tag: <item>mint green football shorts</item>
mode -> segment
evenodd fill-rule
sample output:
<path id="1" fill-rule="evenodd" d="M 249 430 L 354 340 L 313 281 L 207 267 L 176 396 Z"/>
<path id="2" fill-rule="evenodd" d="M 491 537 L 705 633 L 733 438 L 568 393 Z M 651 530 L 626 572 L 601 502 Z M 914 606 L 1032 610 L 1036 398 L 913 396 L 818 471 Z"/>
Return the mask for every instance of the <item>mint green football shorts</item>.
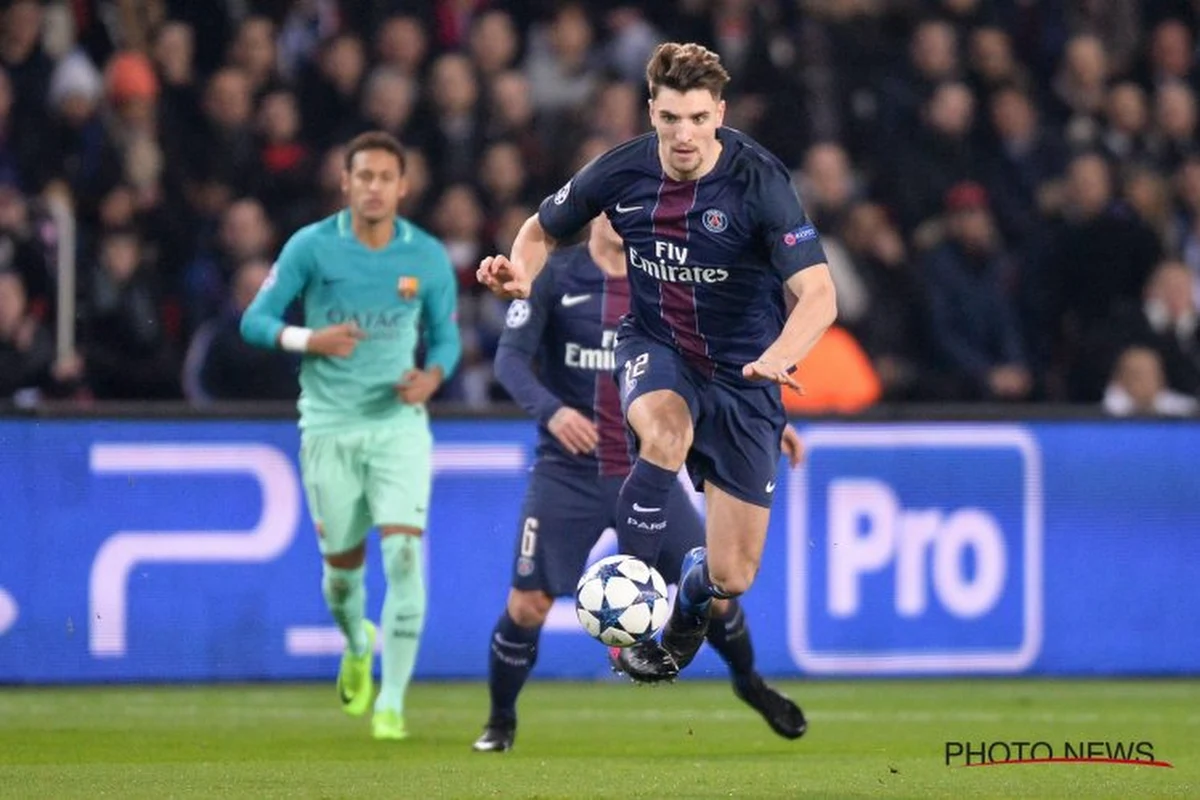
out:
<path id="1" fill-rule="evenodd" d="M 311 515 L 319 533 L 320 551 L 325 555 L 343 553 L 361 545 L 372 527 L 387 525 L 409 526 L 423 531 L 426 527 L 432 479 L 432 435 L 425 416 L 416 420 L 343 432 L 303 433 L 300 454 L 301 472 Z"/>

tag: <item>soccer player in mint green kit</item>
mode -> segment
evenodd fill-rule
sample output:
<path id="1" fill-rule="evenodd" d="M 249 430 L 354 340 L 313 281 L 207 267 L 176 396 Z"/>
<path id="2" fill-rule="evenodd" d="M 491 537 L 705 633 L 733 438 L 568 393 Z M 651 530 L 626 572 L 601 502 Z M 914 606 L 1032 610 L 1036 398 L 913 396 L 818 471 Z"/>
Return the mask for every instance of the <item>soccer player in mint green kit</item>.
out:
<path id="1" fill-rule="evenodd" d="M 381 688 L 375 703 L 371 729 L 376 739 L 405 739 L 404 697 L 413 672 L 426 609 L 421 537 L 426 525 L 431 486 L 432 437 L 424 404 L 456 366 L 461 353 L 454 272 L 444 247 L 432 236 L 396 214 L 407 187 L 402 146 L 391 135 L 369 131 L 348 143 L 341 183 L 349 208 L 297 231 L 284 246 L 265 284 L 242 318 L 241 335 L 252 344 L 304 353 L 300 379 L 301 470 L 324 561 L 322 589 L 328 606 L 347 641 L 336 684 L 344 711 L 357 717 L 370 709 L 373 692 L 372 665 L 377 629 L 365 616 L 365 541 L 370 527 L 377 526 L 387 587 L 381 622 L 383 640 Z M 295 297 L 302 296 L 307 327 L 289 326 L 282 317 Z M 415 354 L 421 337 L 427 346 L 423 369 L 416 365 Z"/>

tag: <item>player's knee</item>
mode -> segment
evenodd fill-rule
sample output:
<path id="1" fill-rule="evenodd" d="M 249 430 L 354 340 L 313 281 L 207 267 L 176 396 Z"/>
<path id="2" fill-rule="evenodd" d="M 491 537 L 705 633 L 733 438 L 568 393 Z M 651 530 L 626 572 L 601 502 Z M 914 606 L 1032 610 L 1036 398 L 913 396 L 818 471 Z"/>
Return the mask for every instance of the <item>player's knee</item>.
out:
<path id="1" fill-rule="evenodd" d="M 649 430 L 641 439 L 641 455 L 656 464 L 672 469 L 679 469 L 683 464 L 691 447 L 693 433 L 689 420 L 685 422 L 665 419 L 655 421 L 648 426 Z"/>
<path id="2" fill-rule="evenodd" d="M 524 591 L 512 590 L 509 596 L 507 606 L 508 613 L 511 619 L 518 625 L 526 628 L 539 627 L 543 625 L 553 603 L 553 598 L 541 591 Z"/>
<path id="3" fill-rule="evenodd" d="M 719 566 L 710 562 L 709 567 L 710 580 L 713 586 L 721 592 L 725 597 L 737 597 L 747 592 L 753 583 L 757 572 L 756 566 L 749 561 Z"/>
<path id="4" fill-rule="evenodd" d="M 340 570 L 353 570 L 362 567 L 365 561 L 365 544 L 360 544 L 350 550 L 339 553 L 327 554 L 324 557 L 324 561 L 329 567 Z"/>
<path id="5" fill-rule="evenodd" d="M 385 577 L 390 585 L 400 585 L 410 582 L 418 576 L 421 568 L 422 549 L 420 536 L 404 534 L 394 534 L 384 538 L 383 553 L 383 566 Z"/>

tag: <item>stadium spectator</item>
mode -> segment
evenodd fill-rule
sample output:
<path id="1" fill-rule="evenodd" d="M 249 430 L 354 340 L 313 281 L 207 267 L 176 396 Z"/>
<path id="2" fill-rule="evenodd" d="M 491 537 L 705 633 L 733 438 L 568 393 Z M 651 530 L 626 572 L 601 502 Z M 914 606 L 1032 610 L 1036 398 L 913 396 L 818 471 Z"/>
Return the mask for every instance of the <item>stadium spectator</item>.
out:
<path id="1" fill-rule="evenodd" d="M 607 82 L 598 88 L 595 100 L 590 109 L 587 127 L 588 133 L 605 139 L 610 142 L 619 143 L 635 137 L 646 131 L 646 115 L 641 92 L 637 85 L 623 82 Z"/>
<path id="2" fill-rule="evenodd" d="M 1111 380 L 1104 394 L 1103 405 L 1106 412 L 1114 416 L 1126 416 L 1137 415 L 1181 417 L 1194 415 L 1197 411 L 1197 402 L 1195 398 L 1169 390 L 1165 383 L 1162 365 L 1156 352 L 1150 348 L 1134 346 L 1127 349 L 1120 354 Z"/>
<path id="3" fill-rule="evenodd" d="M 0 14 L 0 64 L 7 72 L 14 98 L 12 113 L 17 125 L 26 129 L 38 129 L 44 122 L 47 110 L 45 105 L 55 64 L 43 49 L 40 38 L 43 16 L 41 5 L 37 0 L 12 0 Z"/>
<path id="4" fill-rule="evenodd" d="M 1072 38 L 1065 47 L 1062 59 L 1051 86 L 1049 101 L 1049 116 L 1055 126 L 1063 129 L 1067 141 L 1074 147 L 1086 147 L 1094 144 L 1099 134 L 1100 122 L 1107 94 L 1107 82 L 1110 76 L 1107 54 L 1100 39 L 1092 34 L 1080 34 Z"/>
<path id="5" fill-rule="evenodd" d="M 930 312 L 931 338 L 937 349 L 945 382 L 946 400 L 1021 400 L 1028 396 L 1032 387 L 1015 311 L 1005 287 L 1012 266 L 997 233 L 983 187 L 974 183 L 961 183 L 946 193 L 946 240 L 926 257 L 924 266 Z"/>
<path id="6" fill-rule="evenodd" d="M 1058 204 L 1061 190 L 1058 184 L 1066 165 L 1067 153 L 1060 139 L 1042 125 L 1032 97 L 1025 91 L 1015 86 L 1008 86 L 995 91 L 990 100 L 990 121 L 996 140 L 986 155 L 982 172 L 996 220 L 1004 237 L 1018 253 L 1028 257 L 1042 232 L 1044 210 Z"/>
<path id="7" fill-rule="evenodd" d="M 416 16 L 405 14 L 398 14 L 387 17 L 380 25 L 374 41 L 374 47 L 380 64 L 396 68 L 402 73 L 415 80 L 422 77 L 429 50 L 428 32 L 423 22 Z"/>
<path id="8" fill-rule="evenodd" d="M 227 59 L 228 64 L 239 69 L 246 78 L 253 97 L 260 97 L 278 86 L 281 80 L 277 70 L 276 34 L 274 22 L 266 16 L 255 15 L 245 18 L 239 25 L 232 41 Z"/>
<path id="9" fill-rule="evenodd" d="M 558 9 L 549 23 L 538 27 L 531 35 L 525 70 L 528 76 L 533 107 L 558 123 L 565 121 L 563 117 L 577 111 L 595 91 L 598 77 L 596 70 L 598 59 L 593 49 L 594 31 L 583 3 L 566 3 Z"/>
<path id="10" fill-rule="evenodd" d="M 433 127 L 427 149 L 435 184 L 442 185 L 474 179 L 485 136 L 485 126 L 478 82 L 470 61 L 462 54 L 450 53 L 439 57 L 431 68 Z"/>
<path id="11" fill-rule="evenodd" d="M 850 158 L 844 147 L 836 142 L 827 141 L 816 143 L 809 147 L 804 156 L 803 167 L 797 178 L 798 189 L 810 219 L 823 232 L 837 233 L 842 227 L 852 203 L 860 198 L 862 191 L 857 179 L 853 173 Z"/>
<path id="12" fill-rule="evenodd" d="M 201 405 L 215 401 L 278 400 L 294 400 L 298 393 L 298 357 L 281 350 L 265 350 L 248 345 L 240 335 L 239 327 L 242 314 L 256 295 L 269 274 L 270 264 L 264 260 L 250 260 L 239 268 L 234 277 L 231 301 L 219 316 L 204 323 L 192 338 L 185 360 L 183 378 L 184 395 L 190 402 Z"/>
<path id="13" fill-rule="evenodd" d="M 86 215 L 92 211 L 106 183 L 114 180 L 118 169 L 116 151 L 112 148 L 101 114 L 104 87 L 103 79 L 96 67 L 82 51 L 74 51 L 57 64 L 52 74 L 47 95 L 49 116 L 37 125 L 38 134 L 37 156 L 31 167 L 35 170 L 31 183 L 39 188 L 52 180 L 63 180 L 68 185 L 81 213 Z"/>
<path id="14" fill-rule="evenodd" d="M 847 252 L 868 291 L 868 304 L 860 319 L 850 329 L 869 356 L 881 381 L 884 399 L 892 401 L 916 398 L 921 390 L 920 380 L 924 367 L 924 299 L 919 289 L 903 237 L 882 206 L 871 203 L 859 203 L 850 209 L 842 236 Z"/>
<path id="15" fill-rule="evenodd" d="M 35 235 L 35 221 L 25 198 L 15 186 L 0 184 L 0 272 L 13 272 L 20 278 L 23 297 L 35 315 L 43 317 L 50 311 L 53 300 L 53 275 L 42 244 Z"/>
<path id="16" fill-rule="evenodd" d="M 373 68 L 366 78 L 360 111 L 355 117 L 345 123 L 338 139 L 348 139 L 366 130 L 383 130 L 404 141 L 411 146 L 423 141 L 424 137 L 415 132 L 421 124 L 414 116 L 418 98 L 417 82 L 397 68 L 385 65 Z"/>
<path id="17" fill-rule="evenodd" d="M 224 66 L 207 80 L 202 101 L 203 120 L 194 131 L 176 131 L 176 135 L 188 137 L 178 143 L 187 150 L 176 150 L 173 156 L 184 161 L 187 179 L 197 186 L 213 181 L 219 181 L 231 187 L 235 194 L 245 194 L 255 186 L 258 179 L 259 158 L 253 131 L 254 100 L 249 82 L 242 70 Z"/>
<path id="18" fill-rule="evenodd" d="M 86 371 L 87 383 L 96 399 L 165 399 L 179 396 L 177 365 L 159 311 L 152 277 L 142 263 L 141 243 L 136 233 L 127 229 L 107 232 L 99 241 L 97 262 L 90 274 L 89 318 L 80 340 Z"/>
<path id="19" fill-rule="evenodd" d="M 1066 363 L 1066 399 L 1078 402 L 1098 402 L 1104 378 L 1097 379 L 1096 368 L 1104 369 L 1095 343 L 1102 340 L 1115 312 L 1124 304 L 1137 301 L 1147 278 L 1160 256 L 1160 245 L 1153 231 L 1126 207 L 1115 202 L 1110 164 L 1099 154 L 1087 153 L 1073 158 L 1068 168 L 1066 199 L 1061 216 L 1050 234 L 1047 259 L 1039 268 L 1038 280 L 1045 281 L 1042 299 L 1046 304 L 1046 331 L 1037 333 L 1038 339 L 1059 341 Z"/>
<path id="20" fill-rule="evenodd" d="M 1010 35 L 1001 28 L 993 26 L 983 26 L 970 31 L 968 44 L 969 56 L 969 82 L 976 96 L 983 100 L 989 99 L 993 93 L 1004 87 L 1015 87 L 1026 92 L 1032 88 L 1032 80 L 1026 69 L 1016 60 Z"/>
<path id="21" fill-rule="evenodd" d="M 1147 44 L 1147 60 L 1143 77 L 1143 82 L 1149 92 L 1164 83 L 1183 82 L 1195 87 L 1200 76 L 1196 71 L 1194 33 L 1181 19 L 1170 17 L 1158 22 L 1150 33 Z"/>
<path id="22" fill-rule="evenodd" d="M 30 156 L 26 150 L 30 138 L 26 129 L 18 129 L 12 112 L 14 103 L 12 86 L 5 69 L 0 66 L 0 185 L 14 185 L 19 186 L 23 184 L 23 174 L 28 167 Z"/>
<path id="23" fill-rule="evenodd" d="M 938 86 L 961 79 L 958 37 L 953 26 L 943 20 L 929 19 L 918 24 L 913 31 L 908 47 L 908 61 L 901 70 L 890 75 L 884 81 L 878 99 L 880 109 L 878 129 L 881 133 L 910 130 L 918 124 L 922 108 Z M 877 146 L 883 148 L 885 143 L 879 142 Z"/>
<path id="24" fill-rule="evenodd" d="M 256 122 L 260 161 L 259 182 L 255 194 L 262 203 L 269 217 L 278 223 L 282 232 L 290 234 L 311 218 L 304 215 L 304 199 L 312 194 L 315 188 L 313 177 L 316 158 L 312 148 L 301 138 L 301 125 L 299 105 L 293 92 L 281 88 L 268 93 L 261 100 Z"/>
<path id="25" fill-rule="evenodd" d="M 250 259 L 269 257 L 275 242 L 275 233 L 262 205 L 258 200 L 248 197 L 232 202 L 222 216 L 214 248 L 208 252 L 203 252 L 185 268 L 183 278 L 186 294 L 186 322 L 188 331 L 193 331 L 204 321 L 216 315 L 227 300 L 232 277 L 239 267 Z"/>
<path id="26" fill-rule="evenodd" d="M 1161 170 L 1170 171 L 1178 167 L 1184 159 L 1196 152 L 1197 118 L 1196 98 L 1193 90 L 1183 81 L 1173 80 L 1159 84 L 1154 95 L 1154 133 L 1151 139 L 1151 156 L 1156 166 Z"/>
<path id="27" fill-rule="evenodd" d="M 488 9 L 473 18 L 469 40 L 469 55 L 481 78 L 485 81 L 513 67 L 517 60 L 520 48 L 520 42 L 514 21 L 509 13 L 500 9 Z"/>
<path id="28" fill-rule="evenodd" d="M 484 193 L 487 207 L 491 209 L 503 208 L 514 203 L 530 201 L 534 199 L 528 191 L 528 180 L 520 150 L 515 143 L 505 140 L 499 140 L 486 148 L 481 160 L 480 183 Z"/>
<path id="29" fill-rule="evenodd" d="M 14 271 L 0 270 L 0 400 L 12 399 L 19 390 L 42 388 L 49 380 L 54 356 L 53 340 L 49 332 L 28 309 L 25 289 L 20 276 Z"/>
<path id="30" fill-rule="evenodd" d="M 321 45 L 315 64 L 311 64 L 299 81 L 299 93 L 302 103 L 304 124 L 307 137 L 317 147 L 326 148 L 337 142 L 338 126 L 345 120 L 353 118 L 358 108 L 361 85 L 366 73 L 366 56 L 362 40 L 352 33 L 340 33 Z"/>
<path id="31" fill-rule="evenodd" d="M 1105 107 L 1105 117 L 1106 127 L 1100 136 L 1099 143 L 1109 158 L 1118 161 L 1136 162 L 1148 160 L 1150 156 L 1148 103 L 1145 92 L 1133 81 L 1121 81 L 1109 90 Z"/>
<path id="32" fill-rule="evenodd" d="M 607 66 L 622 83 L 640 84 L 644 79 L 645 66 L 655 46 L 662 41 L 662 34 L 646 16 L 645 12 L 633 2 L 621 2 L 611 9 L 604 19 L 608 35 L 604 56 Z"/>
<path id="33" fill-rule="evenodd" d="M 1155 350 L 1165 376 L 1166 386 L 1171 390 L 1200 398 L 1200 328 L 1196 301 L 1188 268 L 1183 263 L 1168 261 L 1158 266 L 1148 281 L 1142 304 L 1130 306 L 1114 325 L 1114 336 L 1120 349 L 1137 345 Z"/>
<path id="34" fill-rule="evenodd" d="M 921 225 L 931 221 L 941 210 L 942 199 L 950 188 L 961 181 L 976 177 L 980 162 L 978 149 L 972 140 L 975 111 L 975 99 L 966 85 L 960 82 L 949 82 L 937 86 L 921 106 L 920 123 L 911 141 L 905 142 L 894 157 L 885 186 L 903 229 L 913 235 Z"/>
<path id="35" fill-rule="evenodd" d="M 164 128 L 173 131 L 187 130 L 199 122 L 199 93 L 194 58 L 194 31 L 188 24 L 178 21 L 170 21 L 161 27 L 155 36 L 152 53 L 160 84 L 160 114 Z"/>

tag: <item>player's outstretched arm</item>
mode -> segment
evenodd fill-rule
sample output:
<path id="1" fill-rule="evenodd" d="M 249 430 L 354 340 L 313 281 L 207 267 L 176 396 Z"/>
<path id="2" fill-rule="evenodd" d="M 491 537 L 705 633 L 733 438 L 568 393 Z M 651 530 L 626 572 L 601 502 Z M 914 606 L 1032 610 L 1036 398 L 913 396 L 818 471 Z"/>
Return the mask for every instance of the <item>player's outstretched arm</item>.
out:
<path id="1" fill-rule="evenodd" d="M 802 388 L 791 376 L 791 371 L 808 353 L 836 318 L 836 292 L 827 264 L 821 263 L 795 273 L 787 281 L 788 288 L 796 296 L 797 301 L 787 319 L 779 337 L 767 348 L 759 359 L 743 368 L 744 376 L 751 379 L 770 380 L 798 389 Z"/>
<path id="2" fill-rule="evenodd" d="M 477 271 L 477 279 L 496 295 L 506 299 L 524 299 L 530 296 L 533 284 L 557 243 L 543 228 L 536 213 L 525 221 L 514 240 L 510 258 L 503 255 L 490 256 L 483 259 Z"/>

